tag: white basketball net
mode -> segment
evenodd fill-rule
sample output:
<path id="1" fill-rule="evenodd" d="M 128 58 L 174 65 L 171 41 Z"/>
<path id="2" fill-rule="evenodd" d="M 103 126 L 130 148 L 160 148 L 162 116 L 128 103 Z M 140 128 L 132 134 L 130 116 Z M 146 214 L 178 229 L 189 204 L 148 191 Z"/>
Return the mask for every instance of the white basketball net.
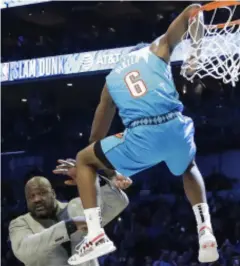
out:
<path id="1" fill-rule="evenodd" d="M 187 80 L 192 81 L 196 77 L 202 78 L 206 76 L 211 76 L 216 79 L 222 79 L 224 83 L 230 83 L 234 86 L 239 79 L 240 71 L 240 25 L 238 24 L 230 25 L 231 20 L 237 6 L 231 8 L 226 6 L 221 8 L 226 8 L 229 12 L 229 18 L 224 27 L 220 29 L 215 25 L 212 24 L 216 15 L 217 9 L 214 10 L 210 25 L 202 25 L 205 29 L 204 37 L 197 41 L 194 36 L 191 35 L 191 28 L 196 20 L 196 17 L 190 22 L 188 30 L 183 37 L 184 42 L 186 46 L 184 50 L 189 51 L 185 59 L 181 69 L 181 73 Z"/>

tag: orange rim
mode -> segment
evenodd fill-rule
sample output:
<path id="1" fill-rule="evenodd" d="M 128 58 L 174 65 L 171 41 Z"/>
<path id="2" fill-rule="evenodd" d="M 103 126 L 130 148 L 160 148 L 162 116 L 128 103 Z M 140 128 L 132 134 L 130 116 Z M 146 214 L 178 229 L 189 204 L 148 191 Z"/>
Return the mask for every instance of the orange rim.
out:
<path id="1" fill-rule="evenodd" d="M 226 25 L 226 23 L 223 23 L 221 24 L 207 25 L 208 28 L 217 28 L 221 29 L 225 27 Z M 240 19 L 236 20 L 235 20 L 228 23 L 227 27 L 235 25 L 240 25 Z"/>
<path id="2" fill-rule="evenodd" d="M 220 7 L 229 6 L 233 6 L 240 5 L 240 2 L 238 1 L 215 1 L 202 6 L 195 10 L 191 15 L 190 19 L 194 18 L 199 12 L 204 11 L 210 11 Z M 226 23 L 222 23 L 220 24 L 210 25 L 206 25 L 210 28 L 224 28 L 226 25 Z M 240 19 L 236 20 L 235 20 L 228 23 L 228 26 L 237 25 L 235 24 L 240 24 Z"/>

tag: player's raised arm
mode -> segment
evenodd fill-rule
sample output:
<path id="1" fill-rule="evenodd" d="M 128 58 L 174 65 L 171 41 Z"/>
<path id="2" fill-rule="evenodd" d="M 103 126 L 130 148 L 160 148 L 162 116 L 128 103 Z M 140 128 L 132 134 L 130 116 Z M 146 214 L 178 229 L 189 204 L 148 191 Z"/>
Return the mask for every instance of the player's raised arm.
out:
<path id="1" fill-rule="evenodd" d="M 165 35 L 153 42 L 151 46 L 151 50 L 158 56 L 162 58 L 166 61 L 168 62 L 170 58 L 172 52 L 176 45 L 180 43 L 183 35 L 187 31 L 188 27 L 189 20 L 192 14 L 201 7 L 199 4 L 193 4 L 185 8 L 185 9 L 171 24 L 168 29 Z M 203 13 L 199 12 L 194 22 L 191 27 L 191 34 L 192 36 L 196 36 L 194 40 L 199 39 L 203 37 L 204 31 L 201 21 L 203 20 Z"/>
<path id="2" fill-rule="evenodd" d="M 95 112 L 94 118 L 92 126 L 91 133 L 89 140 L 90 143 L 103 139 L 107 134 L 116 111 L 116 107 L 108 91 L 106 84 L 105 84 L 103 89 L 102 92 L 100 102 Z"/>

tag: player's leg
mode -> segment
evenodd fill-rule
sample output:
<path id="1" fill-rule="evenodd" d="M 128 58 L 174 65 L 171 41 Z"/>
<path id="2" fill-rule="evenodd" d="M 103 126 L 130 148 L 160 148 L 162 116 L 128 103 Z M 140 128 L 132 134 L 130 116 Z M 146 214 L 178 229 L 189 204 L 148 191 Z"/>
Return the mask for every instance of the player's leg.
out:
<path id="1" fill-rule="evenodd" d="M 153 165 L 149 162 L 150 156 L 148 156 L 148 159 L 144 159 L 143 152 L 146 152 L 145 145 L 141 150 L 142 139 L 147 138 L 147 133 L 137 130 L 139 134 L 134 134 L 133 128 L 128 134 L 126 130 L 124 135 L 111 136 L 93 144 L 78 153 L 77 158 L 77 174 L 76 181 L 83 206 L 88 228 L 88 233 L 84 243 L 80 244 L 79 248 L 77 253 L 69 259 L 69 264 L 73 265 L 77 265 L 93 259 L 97 257 L 102 256 L 110 252 L 115 250 L 113 243 L 109 240 L 101 226 L 101 217 L 100 208 L 97 207 L 95 181 L 97 170 L 103 170 L 111 173 L 115 173 L 114 169 L 118 170 L 122 175 L 130 176 Z M 141 132 L 145 136 L 141 138 Z M 140 147 L 136 146 L 140 143 Z"/>
<path id="2" fill-rule="evenodd" d="M 198 227 L 200 249 L 199 250 L 199 260 L 202 262 L 212 262 L 218 259 L 217 245 L 216 240 L 212 233 L 212 229 L 210 216 L 206 198 L 206 194 L 204 182 L 201 174 L 199 171 L 194 159 L 196 152 L 196 146 L 194 140 L 194 126 L 192 120 L 189 118 L 181 115 L 178 119 L 175 119 L 172 123 L 171 131 L 167 132 L 168 136 L 172 140 L 170 144 L 170 154 L 166 161 L 166 163 L 171 172 L 175 175 L 183 175 L 184 188 L 186 195 L 192 206 L 196 219 Z"/>
<path id="3" fill-rule="evenodd" d="M 205 203 L 207 202 L 206 198 L 206 194 L 204 181 L 200 172 L 195 162 L 196 161 L 192 161 L 183 175 L 183 177 L 184 189 L 187 197 L 192 206 L 196 205 L 200 202 Z"/>
<path id="4" fill-rule="evenodd" d="M 192 206 L 196 219 L 199 236 L 199 243 L 200 247 L 199 252 L 199 261 L 203 263 L 206 262 L 212 262 L 217 260 L 219 256 L 217 249 L 217 243 L 212 231 L 211 219 L 210 217 L 208 204 L 207 203 L 205 186 L 204 181 L 200 172 L 195 162 L 194 161 L 190 163 L 187 169 L 183 175 L 183 180 L 185 193 L 188 199 Z"/>
<path id="5" fill-rule="evenodd" d="M 106 174 L 107 172 L 108 177 L 112 177 L 115 173 L 114 169 L 108 169 L 96 156 L 95 149 L 96 151 L 96 146 L 100 144 L 95 143 L 88 146 L 88 147 L 81 151 L 77 154 L 76 162 L 77 166 L 77 176 L 76 181 L 78 185 L 79 183 L 78 187 L 79 193 L 81 197 L 84 210 L 85 209 L 94 208 L 97 206 L 96 195 L 95 183 L 98 169 L 99 170 L 104 170 Z M 109 167 L 111 167 L 112 168 L 113 167 L 109 165 Z M 87 189 L 84 188 L 87 187 Z"/>
<path id="6" fill-rule="evenodd" d="M 107 169 L 105 165 L 97 158 L 96 153 L 96 143 L 90 145 L 86 148 L 78 153 L 76 160 L 77 170 L 77 174 L 76 181 L 81 200 L 83 205 L 85 215 L 88 228 L 88 234 L 84 241 L 79 246 L 76 253 L 67 261 L 71 265 L 78 265 L 106 254 L 113 251 L 116 249 L 113 243 L 109 240 L 104 231 L 101 224 L 101 213 L 100 209 L 97 205 L 96 178 L 98 170 L 103 170 L 109 174 L 113 174 L 116 172 L 112 169 Z"/>

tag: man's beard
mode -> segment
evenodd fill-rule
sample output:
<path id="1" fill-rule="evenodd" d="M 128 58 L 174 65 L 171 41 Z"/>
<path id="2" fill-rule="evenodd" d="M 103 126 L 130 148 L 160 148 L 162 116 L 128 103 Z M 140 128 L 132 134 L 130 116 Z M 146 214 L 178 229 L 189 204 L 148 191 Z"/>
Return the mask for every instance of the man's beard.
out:
<path id="1" fill-rule="evenodd" d="M 39 214 L 36 210 L 30 211 L 31 215 L 35 218 L 44 219 L 49 219 L 53 218 L 54 219 L 56 215 L 57 207 L 54 203 L 53 207 L 52 205 L 51 208 L 47 207 L 45 207 L 46 209 L 45 213 L 40 214 L 42 213 L 40 212 Z"/>

